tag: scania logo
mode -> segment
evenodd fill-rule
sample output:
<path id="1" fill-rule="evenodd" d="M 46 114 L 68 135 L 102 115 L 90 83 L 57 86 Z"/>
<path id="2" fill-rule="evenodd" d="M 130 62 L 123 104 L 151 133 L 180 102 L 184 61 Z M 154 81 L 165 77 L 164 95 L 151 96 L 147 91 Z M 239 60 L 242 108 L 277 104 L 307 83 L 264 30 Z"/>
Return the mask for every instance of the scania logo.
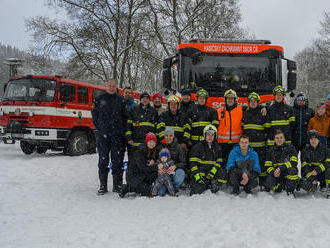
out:
<path id="1" fill-rule="evenodd" d="M 21 113 L 21 112 L 20 108 L 16 108 L 18 109 L 15 109 L 15 115 L 20 115 Z"/>

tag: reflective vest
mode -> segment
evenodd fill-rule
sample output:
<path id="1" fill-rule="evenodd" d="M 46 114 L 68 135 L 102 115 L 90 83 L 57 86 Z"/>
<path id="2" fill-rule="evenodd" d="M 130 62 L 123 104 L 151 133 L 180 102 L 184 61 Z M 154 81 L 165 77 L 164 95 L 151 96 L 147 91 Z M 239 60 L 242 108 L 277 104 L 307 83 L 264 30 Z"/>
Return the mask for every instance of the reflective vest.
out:
<path id="1" fill-rule="evenodd" d="M 233 110 L 229 111 L 227 111 L 225 107 L 223 108 L 218 109 L 218 117 L 219 121 L 218 132 L 218 139 L 217 139 L 219 143 L 237 143 L 239 142 L 239 138 L 242 134 L 242 128 L 241 123 L 243 116 L 243 114 L 242 107 L 238 105 Z"/>

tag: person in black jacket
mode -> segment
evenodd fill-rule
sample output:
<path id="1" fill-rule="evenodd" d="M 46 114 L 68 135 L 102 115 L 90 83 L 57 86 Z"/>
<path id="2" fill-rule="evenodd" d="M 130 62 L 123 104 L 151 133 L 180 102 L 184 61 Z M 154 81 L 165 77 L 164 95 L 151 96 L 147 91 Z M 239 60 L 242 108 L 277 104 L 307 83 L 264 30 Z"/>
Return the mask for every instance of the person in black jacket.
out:
<path id="1" fill-rule="evenodd" d="M 297 166 L 298 162 L 297 153 L 293 145 L 285 143 L 285 138 L 284 134 L 282 130 L 277 130 L 275 133 L 275 145 L 269 148 L 268 153 L 267 151 L 265 166 L 267 170 L 268 175 L 265 181 L 265 185 L 266 191 L 274 190 L 276 192 L 281 192 L 282 190 L 286 190 L 288 195 L 294 192 L 296 188 L 299 179 L 298 174 L 298 170 Z"/>
<path id="2" fill-rule="evenodd" d="M 174 162 L 174 165 L 170 167 L 169 171 L 170 173 L 174 172 L 171 176 L 171 177 L 175 191 L 177 192 L 182 184 L 185 178 L 186 158 L 186 154 L 185 152 L 177 141 L 176 139 L 174 130 L 171 127 L 167 127 L 164 132 L 164 134 L 165 144 L 161 144 L 163 148 L 167 148 L 170 152 L 171 158 Z M 167 192 L 165 185 L 164 187 L 160 187 L 157 194 L 160 196 L 164 196 Z"/>
<path id="3" fill-rule="evenodd" d="M 309 134 L 309 138 L 310 144 L 305 147 L 301 154 L 301 173 L 302 179 L 300 185 L 303 189 L 309 192 L 315 191 L 319 182 L 320 182 L 321 190 L 326 184 L 327 193 L 330 194 L 330 150 L 325 146 L 320 143 L 318 132 L 315 130 L 310 130 Z"/>
<path id="4" fill-rule="evenodd" d="M 127 127 L 126 136 L 129 145 L 136 147 L 140 146 L 144 142 L 145 136 L 148 132 L 156 133 L 156 124 L 158 118 L 158 114 L 156 110 L 150 105 L 150 96 L 146 91 L 140 95 L 140 104 L 132 108 L 127 121 Z"/>
<path id="5" fill-rule="evenodd" d="M 271 105 L 267 111 L 268 118 L 268 122 L 265 124 L 268 129 L 268 145 L 273 147 L 274 143 L 274 135 L 276 130 L 282 130 L 285 136 L 285 142 L 291 145 L 292 141 L 292 135 L 294 131 L 295 127 L 295 118 L 292 107 L 284 103 L 285 91 L 282 86 L 277 86 L 273 89 L 273 93 L 275 100 L 274 104 Z"/>
<path id="6" fill-rule="evenodd" d="M 144 196 L 151 196 L 152 184 L 156 179 L 159 173 L 163 173 L 163 169 L 161 164 L 156 165 L 155 163 L 158 157 L 159 152 L 160 148 L 157 144 L 157 140 L 156 135 L 152 133 L 148 133 L 145 137 L 145 144 L 139 146 L 135 152 L 129 167 L 127 171 L 127 184 L 123 186 L 118 196 L 123 197 L 129 192 L 135 192 Z"/>
<path id="7" fill-rule="evenodd" d="M 94 125 L 97 130 L 97 147 L 99 158 L 98 164 L 99 172 L 100 187 L 98 191 L 98 194 L 102 195 L 108 192 L 107 183 L 108 183 L 109 163 L 109 152 L 111 152 L 113 183 L 113 192 L 119 192 L 123 179 L 123 156 L 122 154 L 124 150 L 124 137 L 126 117 L 126 113 L 124 99 L 117 94 L 117 83 L 115 80 L 111 80 L 105 83 L 106 93 L 97 97 L 93 103 L 92 112 L 92 116 Z"/>
<path id="8" fill-rule="evenodd" d="M 195 145 L 191 150 L 189 159 L 191 175 L 191 188 L 190 195 L 197 194 L 201 194 L 208 189 L 211 189 L 211 192 L 216 193 L 227 181 L 227 174 L 223 162 L 221 150 L 220 146 L 216 141 L 217 130 L 215 126 L 211 125 L 207 125 L 203 131 L 205 140 Z"/>
<path id="9" fill-rule="evenodd" d="M 199 89 L 196 94 L 198 102 L 198 104 L 193 105 L 193 106 L 188 113 L 189 120 L 191 129 L 190 134 L 191 144 L 192 146 L 204 140 L 203 130 L 207 125 L 211 124 L 218 128 L 219 123 L 217 111 L 205 105 L 209 96 L 207 91 L 203 89 Z"/>
<path id="10" fill-rule="evenodd" d="M 169 110 L 164 112 L 160 115 L 159 120 L 157 126 L 157 133 L 160 140 L 164 139 L 164 132 L 166 127 L 170 127 L 174 129 L 175 135 L 179 144 L 181 145 L 183 149 L 185 149 L 190 139 L 190 127 L 188 118 L 180 111 L 180 100 L 177 96 L 173 95 L 168 98 L 167 103 L 168 101 L 168 108 Z"/>
<path id="11" fill-rule="evenodd" d="M 243 134 L 249 137 L 249 144 L 253 149 L 254 151 L 258 153 L 259 160 L 261 172 L 259 175 L 259 185 L 262 186 L 267 175 L 267 172 L 264 166 L 265 159 L 266 153 L 266 143 L 267 133 L 266 131 L 267 115 L 262 114 L 262 109 L 265 108 L 257 104 L 260 102 L 260 97 L 257 93 L 253 92 L 248 96 L 248 102 L 249 106 L 243 113 L 242 128 L 243 126 Z"/>
<path id="12" fill-rule="evenodd" d="M 302 92 L 301 92 L 296 96 L 298 97 L 294 100 L 294 104 L 293 111 L 294 109 L 295 122 L 296 128 L 294 129 L 293 138 L 293 144 L 298 152 L 303 150 L 306 145 L 308 140 L 307 131 L 309 121 L 313 116 L 314 118 L 315 113 L 312 109 L 308 107 L 308 100 L 306 95 Z"/>

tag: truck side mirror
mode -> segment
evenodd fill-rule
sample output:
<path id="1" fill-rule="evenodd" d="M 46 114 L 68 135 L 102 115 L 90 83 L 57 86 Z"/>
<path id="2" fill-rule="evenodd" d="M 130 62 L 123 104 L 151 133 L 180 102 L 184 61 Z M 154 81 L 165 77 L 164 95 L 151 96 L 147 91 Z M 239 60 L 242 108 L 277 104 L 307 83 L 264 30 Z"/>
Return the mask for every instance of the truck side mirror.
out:
<path id="1" fill-rule="evenodd" d="M 287 68 L 289 72 L 291 71 L 295 71 L 297 69 L 296 62 L 291 60 L 288 60 L 287 58 Z"/>
<path id="2" fill-rule="evenodd" d="M 297 76 L 295 72 L 290 71 L 288 72 L 287 83 L 287 87 L 288 91 L 292 91 L 292 90 L 296 89 L 296 82 Z"/>

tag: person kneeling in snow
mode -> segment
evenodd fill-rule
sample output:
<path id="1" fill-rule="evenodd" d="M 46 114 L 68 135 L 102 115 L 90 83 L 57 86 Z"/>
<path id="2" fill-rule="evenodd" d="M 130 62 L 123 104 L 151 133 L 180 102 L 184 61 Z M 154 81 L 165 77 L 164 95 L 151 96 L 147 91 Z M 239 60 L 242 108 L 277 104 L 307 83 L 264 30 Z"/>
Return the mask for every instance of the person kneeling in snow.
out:
<path id="1" fill-rule="evenodd" d="M 156 196 L 159 189 L 164 185 L 167 189 L 171 196 L 176 196 L 172 181 L 170 175 L 175 173 L 173 172 L 175 171 L 171 171 L 167 170 L 173 165 L 174 165 L 174 161 L 170 159 L 170 153 L 168 149 L 164 148 L 159 152 L 159 160 L 156 161 L 155 165 L 162 165 L 162 169 L 160 170 L 157 178 L 153 185 L 152 192 L 152 197 Z"/>
<path id="2" fill-rule="evenodd" d="M 220 145 L 216 142 L 217 130 L 215 126 L 210 124 L 205 127 L 203 131 L 205 140 L 195 145 L 192 149 L 190 153 L 190 159 L 189 157 L 191 175 L 192 177 L 191 184 L 191 188 L 190 195 L 196 194 L 200 194 L 207 190 L 207 189 L 211 189 L 211 193 L 216 193 L 221 187 L 221 186 L 227 182 L 226 176 L 227 177 L 225 169 L 222 164 L 223 162 L 221 149 Z"/>
<path id="3" fill-rule="evenodd" d="M 257 180 L 258 175 L 260 172 L 260 167 L 259 162 L 258 155 L 249 144 L 249 137 L 245 135 L 242 135 L 239 140 L 239 144 L 236 144 L 233 149 L 230 153 L 228 159 L 226 169 L 229 175 L 229 183 L 233 188 L 232 194 L 238 195 L 240 193 L 239 189 L 240 185 L 244 187 L 244 191 L 248 194 L 252 194 L 251 190 L 258 185 Z"/>
<path id="4" fill-rule="evenodd" d="M 276 192 L 281 192 L 282 190 L 286 190 L 288 195 L 292 193 L 296 188 L 298 180 L 299 180 L 297 164 L 298 162 L 297 154 L 296 150 L 294 146 L 285 142 L 285 137 L 283 131 L 279 130 L 276 130 L 274 135 L 275 145 L 268 150 L 266 157 L 265 166 L 267 170 L 268 175 L 265 181 L 265 185 L 266 191 L 274 190 Z"/>
<path id="5" fill-rule="evenodd" d="M 318 132 L 315 130 L 311 130 L 309 133 L 309 137 L 310 145 L 305 148 L 302 152 L 301 157 L 301 172 L 302 178 L 300 187 L 308 192 L 315 191 L 317 187 L 318 182 L 320 182 L 321 190 L 326 186 L 327 190 L 327 193 L 330 193 L 330 152 L 328 148 L 320 143 Z"/>

